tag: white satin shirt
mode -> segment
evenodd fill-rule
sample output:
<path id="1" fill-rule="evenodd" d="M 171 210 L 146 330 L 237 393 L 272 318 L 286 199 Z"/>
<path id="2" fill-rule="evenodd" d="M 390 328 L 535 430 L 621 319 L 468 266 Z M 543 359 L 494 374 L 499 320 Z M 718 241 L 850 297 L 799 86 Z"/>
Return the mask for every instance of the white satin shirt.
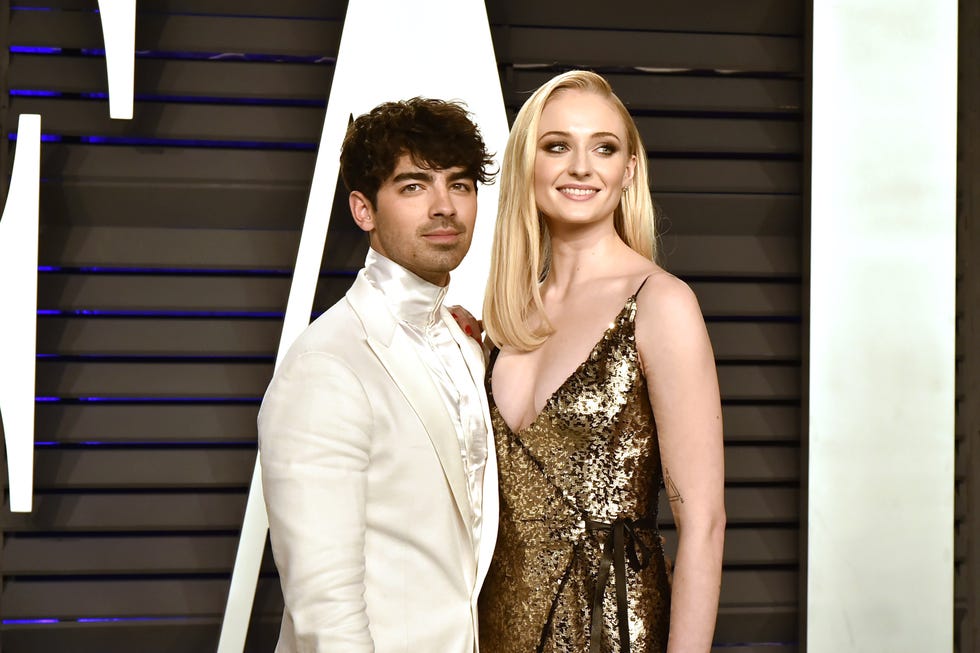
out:
<path id="1" fill-rule="evenodd" d="M 440 315 L 440 310 L 449 285 L 442 287 L 427 282 L 369 247 L 364 268 L 365 278 L 383 294 L 385 302 L 427 368 L 453 420 L 467 481 L 467 493 L 474 517 L 473 529 L 474 545 L 478 547 L 482 528 L 482 492 L 484 471 L 486 466 L 488 434 L 481 401 L 482 389 L 470 373 L 459 347 Z"/>

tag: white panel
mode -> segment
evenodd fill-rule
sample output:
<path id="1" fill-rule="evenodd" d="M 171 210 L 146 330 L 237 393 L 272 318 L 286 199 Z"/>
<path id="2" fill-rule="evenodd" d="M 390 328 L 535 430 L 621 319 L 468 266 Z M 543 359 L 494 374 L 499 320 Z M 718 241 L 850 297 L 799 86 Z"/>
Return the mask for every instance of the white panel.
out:
<path id="1" fill-rule="evenodd" d="M 24 114 L 19 117 L 14 162 L 9 191 L 0 223 L 0 306 L 2 310 L 3 331 L 0 340 L 0 415 L 3 421 L 10 491 L 9 503 L 11 512 L 30 512 L 32 507 L 35 388 L 38 241 L 41 116 L 33 114 Z"/>
<path id="2" fill-rule="evenodd" d="M 349 118 L 366 112 L 382 102 L 419 96 L 462 100 L 473 113 L 490 150 L 501 156 L 509 133 L 485 7 L 482 0 L 431 0 L 421 3 L 380 0 L 351 0 L 348 7 L 321 139 L 276 362 L 277 366 L 291 343 L 308 324 L 339 171 L 339 154 Z M 268 525 L 262 494 L 257 460 L 217 653 L 238 653 L 242 652 Z M 471 249 L 462 266 L 453 273 L 448 302 L 462 304 L 478 313 L 489 268 L 489 256 L 497 203 L 497 187 L 493 185 L 480 188 L 478 217 Z"/>
<path id="3" fill-rule="evenodd" d="M 947 652 L 952 650 L 953 586 L 955 229 L 957 36 L 957 0 L 838 0 L 813 2 L 813 123 L 810 341 L 807 635 L 807 653 Z"/>
<path id="4" fill-rule="evenodd" d="M 134 63 L 135 19 L 136 0 L 98 0 L 99 12 L 104 37 L 108 82 L 110 117 L 114 119 L 133 119 Z"/>

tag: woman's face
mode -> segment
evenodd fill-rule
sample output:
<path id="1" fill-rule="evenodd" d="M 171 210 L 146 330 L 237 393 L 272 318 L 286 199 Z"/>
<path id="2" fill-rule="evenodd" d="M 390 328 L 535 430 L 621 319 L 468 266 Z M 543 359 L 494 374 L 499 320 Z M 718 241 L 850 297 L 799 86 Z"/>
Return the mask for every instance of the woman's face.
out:
<path id="1" fill-rule="evenodd" d="M 534 171 L 534 186 L 538 211 L 551 223 L 558 221 L 580 224 L 587 224 L 612 218 L 613 212 L 620 202 L 622 189 L 631 183 L 637 159 L 627 151 L 626 129 L 618 111 L 609 100 L 592 92 L 577 90 L 565 90 L 551 97 L 545 106 L 539 121 Z"/>

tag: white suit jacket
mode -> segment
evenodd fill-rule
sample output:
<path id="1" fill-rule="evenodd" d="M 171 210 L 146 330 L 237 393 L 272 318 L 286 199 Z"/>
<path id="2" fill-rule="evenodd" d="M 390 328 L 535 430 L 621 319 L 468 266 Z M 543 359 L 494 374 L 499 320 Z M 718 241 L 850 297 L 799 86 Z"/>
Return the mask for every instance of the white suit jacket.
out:
<path id="1" fill-rule="evenodd" d="M 473 543 L 473 522 L 459 442 L 446 406 L 427 370 L 376 290 L 361 272 L 345 297 L 310 325 L 289 350 L 267 390 L 258 418 L 263 483 L 274 556 L 280 575 L 285 607 L 277 653 L 369 652 L 388 653 L 472 653 L 478 647 L 476 600 L 489 564 L 497 532 L 497 470 L 493 441 L 489 441 L 483 492 L 483 524 L 479 547 Z M 484 358 L 478 345 L 462 333 L 445 308 L 441 311 L 479 388 L 483 388 Z M 492 429 L 484 395 L 484 416 L 491 439 Z"/>

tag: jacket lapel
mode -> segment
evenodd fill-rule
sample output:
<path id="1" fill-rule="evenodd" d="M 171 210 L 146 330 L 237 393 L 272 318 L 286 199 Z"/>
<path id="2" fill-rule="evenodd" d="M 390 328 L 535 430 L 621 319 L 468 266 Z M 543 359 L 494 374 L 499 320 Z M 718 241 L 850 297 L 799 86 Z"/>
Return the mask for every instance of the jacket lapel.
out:
<path id="1" fill-rule="evenodd" d="M 384 304 L 381 294 L 364 278 L 362 270 L 347 294 L 347 300 L 363 325 L 369 346 L 378 358 L 423 425 L 439 460 L 468 533 L 472 532 L 473 516 L 468 497 L 462 459 L 454 425 L 439 392 L 413 346 Z"/>
<path id="2" fill-rule="evenodd" d="M 488 570 L 497 537 L 499 507 L 497 462 L 492 422 L 489 412 L 489 406 L 486 394 L 483 390 L 485 385 L 486 362 L 482 348 L 469 336 L 463 333 L 449 313 L 447 308 L 443 308 L 443 317 L 462 352 L 467 366 L 476 386 L 480 391 L 481 406 L 488 436 L 487 447 L 487 458 L 485 466 L 482 493 L 482 514 L 483 520 L 477 562 L 476 585 L 474 595 L 478 595 Z"/>

